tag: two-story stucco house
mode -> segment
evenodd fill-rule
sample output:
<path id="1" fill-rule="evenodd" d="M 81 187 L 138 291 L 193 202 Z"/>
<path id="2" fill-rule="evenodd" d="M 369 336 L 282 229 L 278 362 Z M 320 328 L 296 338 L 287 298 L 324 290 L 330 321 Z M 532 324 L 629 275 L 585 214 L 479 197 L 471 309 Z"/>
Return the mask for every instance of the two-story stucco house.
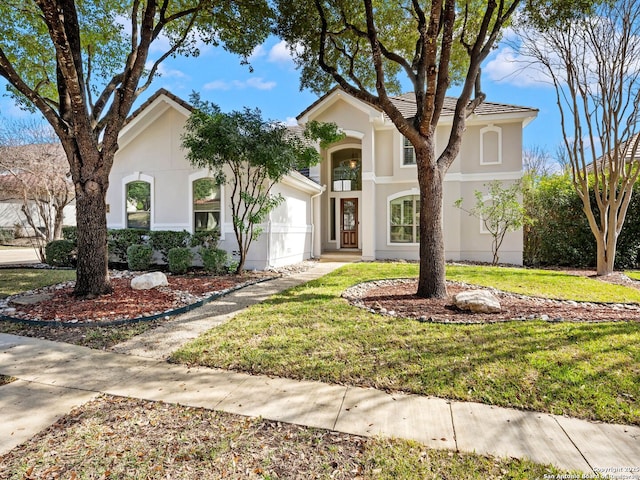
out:
<path id="1" fill-rule="evenodd" d="M 382 111 L 347 94 L 339 88 L 335 88 L 297 116 L 300 125 L 312 120 L 337 123 L 348 136 L 324 152 L 322 163 L 311 170 L 310 177 L 327 187 L 321 198 L 320 234 L 315 237 L 314 252 L 353 250 L 361 252 L 363 260 L 384 259 L 418 259 L 418 232 L 419 202 L 417 173 L 413 148 Z M 462 197 L 469 208 L 475 202 L 474 191 L 484 189 L 484 184 L 492 180 L 500 180 L 506 183 L 517 181 L 522 177 L 522 129 L 537 116 L 537 109 L 486 102 L 478 107 L 474 115 L 468 120 L 459 155 L 445 177 L 443 206 L 446 256 L 448 260 L 491 261 L 491 235 L 485 231 L 481 221 L 453 206 L 455 201 Z M 522 231 L 508 233 L 500 252 L 501 262 L 522 264 Z M 439 154 L 448 141 L 455 99 L 447 99 L 437 130 L 436 149 Z M 411 118 L 417 110 L 411 93 L 392 100 L 406 118 Z"/>
<path id="2" fill-rule="evenodd" d="M 412 149 L 381 111 L 349 96 L 340 89 L 334 89 L 305 110 L 298 118 L 301 125 L 311 120 L 334 122 L 344 130 L 346 138 L 322 153 L 323 161 L 308 172 L 308 176 L 292 171 L 273 189 L 286 199 L 271 213 L 260 238 L 253 244 L 246 264 L 247 268 L 264 269 L 293 263 L 331 251 L 348 251 L 361 255 L 364 260 L 397 258 L 418 259 L 417 219 L 419 211 L 416 168 Z M 165 90 L 159 90 L 132 114 L 120 135 L 119 147 L 110 176 L 107 219 L 109 228 L 146 228 L 156 230 L 195 230 L 219 228 L 221 232 L 220 246 L 230 253 L 237 249 L 225 187 L 212 185 L 210 171 L 191 167 L 181 146 L 181 137 L 185 123 L 192 110 L 189 104 Z M 480 223 L 452 205 L 460 197 L 472 199 L 474 191 L 491 179 L 514 181 L 522 176 L 522 128 L 537 115 L 536 109 L 485 103 L 469 121 L 459 158 L 452 165 L 445 184 L 445 240 L 448 259 L 491 261 L 491 235 L 482 232 Z M 512 263 L 522 263 L 522 233 L 517 232 L 507 236 L 500 258 Z M 448 126 L 446 110 L 437 133 L 438 146 L 445 144 Z M 409 118 L 415 106 L 408 96 L 394 99 Z"/>

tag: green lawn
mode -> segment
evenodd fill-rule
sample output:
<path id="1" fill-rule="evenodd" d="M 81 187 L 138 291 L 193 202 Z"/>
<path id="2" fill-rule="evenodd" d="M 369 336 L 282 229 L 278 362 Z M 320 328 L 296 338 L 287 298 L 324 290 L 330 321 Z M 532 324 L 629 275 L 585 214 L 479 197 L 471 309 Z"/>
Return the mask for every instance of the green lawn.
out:
<path id="1" fill-rule="evenodd" d="M 412 320 L 376 315 L 349 305 L 340 295 L 344 289 L 360 282 L 376 279 L 416 276 L 416 264 L 361 263 L 349 265 L 325 277 L 285 292 L 247 310 L 228 323 L 208 332 L 174 354 L 173 361 L 296 378 L 365 386 L 569 415 L 589 419 L 640 425 L 640 324 L 635 322 L 584 323 L 512 322 L 482 325 L 446 325 L 422 323 Z M 555 298 L 620 302 L 640 300 L 640 293 L 630 288 L 605 284 L 593 279 L 573 277 L 557 272 L 482 267 L 450 266 L 448 278 L 533 295 L 553 294 Z"/>
<path id="2" fill-rule="evenodd" d="M 22 292 L 75 279 L 75 271 L 71 270 L 28 269 L 0 269 L 0 298 L 2 298 Z"/>
<path id="3" fill-rule="evenodd" d="M 567 274 L 560 271 L 516 268 L 478 266 L 455 266 L 447 266 L 447 279 L 496 288 L 502 290 L 525 295 L 567 300 L 598 302 L 627 303 L 640 303 L 640 290 L 612 284 L 586 277 L 579 277 Z"/>
<path id="4" fill-rule="evenodd" d="M 628 271 L 624 273 L 632 279 L 639 281 L 640 281 L 640 271 Z"/>

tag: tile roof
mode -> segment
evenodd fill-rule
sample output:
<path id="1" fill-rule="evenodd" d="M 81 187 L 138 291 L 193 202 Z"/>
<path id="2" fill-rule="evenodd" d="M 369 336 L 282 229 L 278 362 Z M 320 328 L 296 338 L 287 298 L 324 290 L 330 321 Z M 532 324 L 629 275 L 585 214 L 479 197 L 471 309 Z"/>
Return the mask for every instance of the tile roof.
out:
<path id="1" fill-rule="evenodd" d="M 155 92 L 143 103 L 133 112 L 129 116 L 125 121 L 125 125 L 129 123 L 138 116 L 161 95 L 164 95 L 171 99 L 183 107 L 191 112 L 195 109 L 193 106 L 184 100 L 165 89 L 161 88 Z"/>
<path id="2" fill-rule="evenodd" d="M 520 113 L 534 113 L 539 111 L 535 108 L 485 101 L 475 109 L 475 115 L 494 115 Z M 390 97 L 392 102 L 405 118 L 412 118 L 415 114 L 417 109 L 413 92 L 408 92 L 398 96 Z M 337 90 L 341 91 L 348 95 L 342 88 L 336 86 L 309 106 L 303 112 L 298 115 L 298 119 L 302 117 L 323 101 L 330 95 Z M 452 116 L 455 110 L 455 105 L 457 101 L 457 97 L 446 97 L 443 106 L 442 116 Z M 379 106 L 370 105 L 377 110 L 381 110 Z"/>
<path id="3" fill-rule="evenodd" d="M 499 103 L 485 101 L 475 108 L 475 115 L 495 115 L 517 113 L 537 112 L 538 109 L 528 107 Z M 391 97 L 392 102 L 405 118 L 410 118 L 415 116 L 416 110 L 415 98 L 413 92 L 409 92 L 395 97 Z M 450 116 L 454 115 L 457 97 L 446 97 L 444 102 L 442 116 Z"/>

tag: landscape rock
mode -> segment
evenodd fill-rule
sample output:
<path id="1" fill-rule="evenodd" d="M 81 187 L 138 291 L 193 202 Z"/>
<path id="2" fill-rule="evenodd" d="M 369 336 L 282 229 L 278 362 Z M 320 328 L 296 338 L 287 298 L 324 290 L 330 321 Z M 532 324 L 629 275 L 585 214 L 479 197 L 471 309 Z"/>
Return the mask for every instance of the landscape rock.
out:
<path id="1" fill-rule="evenodd" d="M 135 290 L 146 290 L 154 288 L 160 286 L 168 286 L 168 282 L 167 278 L 165 274 L 161 272 L 151 272 L 136 277 L 131 280 L 131 288 Z"/>
<path id="2" fill-rule="evenodd" d="M 485 290 L 469 290 L 458 294 L 453 297 L 453 302 L 456 307 L 462 310 L 469 311 L 476 313 L 497 313 L 501 312 L 501 306 L 497 298 L 489 292 Z"/>

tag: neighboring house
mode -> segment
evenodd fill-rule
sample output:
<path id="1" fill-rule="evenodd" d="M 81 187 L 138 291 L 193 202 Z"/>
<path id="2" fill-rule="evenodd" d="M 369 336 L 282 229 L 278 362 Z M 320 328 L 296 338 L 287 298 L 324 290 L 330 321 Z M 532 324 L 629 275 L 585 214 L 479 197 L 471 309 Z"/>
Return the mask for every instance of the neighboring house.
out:
<path id="1" fill-rule="evenodd" d="M 323 163 L 310 169 L 310 177 L 327 187 L 321 198 L 320 217 L 317 223 L 321 234 L 315 236 L 314 253 L 333 251 L 353 251 L 361 253 L 363 260 L 386 259 L 418 260 L 419 256 L 419 194 L 414 149 L 382 111 L 347 94 L 339 88 L 335 88 L 298 115 L 298 121 L 302 126 L 309 121 L 334 122 L 343 129 L 348 137 L 323 152 Z M 474 191 L 484 189 L 484 184 L 492 180 L 500 180 L 506 183 L 518 181 L 522 176 L 522 129 L 537 116 L 537 109 L 484 102 L 468 120 L 459 155 L 451 166 L 445 178 L 443 209 L 446 259 L 454 261 L 464 260 L 488 262 L 492 261 L 491 236 L 485 229 L 481 221 L 454 207 L 454 202 L 461 197 L 470 208 L 475 201 Z M 507 234 L 500 251 L 500 260 L 505 263 L 522 264 L 523 237 L 521 231 Z M 448 140 L 455 100 L 448 97 L 436 133 L 436 152 L 441 153 Z M 406 118 L 411 118 L 417 109 L 411 93 L 391 99 Z"/>
<path id="2" fill-rule="evenodd" d="M 381 111 L 348 95 L 336 87 L 297 117 L 301 126 L 312 120 L 335 122 L 345 131 L 346 138 L 322 153 L 323 161 L 304 174 L 292 172 L 274 187 L 273 193 L 280 193 L 286 200 L 271 213 L 260 238 L 252 245 L 246 265 L 249 269 L 265 269 L 293 263 L 331 251 L 346 251 L 360 254 L 363 260 L 384 259 L 418 259 L 418 221 L 419 209 L 417 175 L 413 150 Z M 193 108 L 189 104 L 165 90 L 159 90 L 132 114 L 120 135 L 119 148 L 114 160 L 107 197 L 109 228 L 146 228 L 154 230 L 188 230 L 219 228 L 221 232 L 220 246 L 229 252 L 237 250 L 225 186 L 211 187 L 211 173 L 206 169 L 192 168 L 180 144 L 184 125 Z M 516 181 L 522 177 L 522 128 L 538 115 L 535 109 L 485 102 L 469 120 L 459 156 L 450 168 L 445 180 L 444 208 L 445 218 L 445 245 L 448 260 L 492 261 L 491 235 L 483 231 L 481 222 L 452 206 L 460 196 L 475 202 L 474 192 L 491 180 Z M 508 233 L 499 256 L 503 262 L 522 264 L 522 232 Z M 450 126 L 452 103 L 447 105 L 437 130 L 437 150 L 444 148 Z M 409 95 L 393 99 L 407 117 L 414 115 L 415 105 Z"/>
<path id="3" fill-rule="evenodd" d="M 131 115 L 119 136 L 119 146 L 109 178 L 107 223 L 109 228 L 144 228 L 154 230 L 185 230 L 191 232 L 219 228 L 221 233 L 220 247 L 231 253 L 238 248 L 233 230 L 230 207 L 225 192 L 226 186 L 212 185 L 212 174 L 206 169 L 193 168 L 186 158 L 186 153 L 181 147 L 181 137 L 185 123 L 192 111 L 191 105 L 165 90 L 159 90 Z M 274 194 L 280 193 L 286 200 L 269 214 L 262 236 L 252 244 L 245 268 L 261 270 L 299 262 L 312 256 L 314 207 L 319 209 L 319 196 L 323 187 L 298 172 L 292 172 L 271 189 Z"/>

